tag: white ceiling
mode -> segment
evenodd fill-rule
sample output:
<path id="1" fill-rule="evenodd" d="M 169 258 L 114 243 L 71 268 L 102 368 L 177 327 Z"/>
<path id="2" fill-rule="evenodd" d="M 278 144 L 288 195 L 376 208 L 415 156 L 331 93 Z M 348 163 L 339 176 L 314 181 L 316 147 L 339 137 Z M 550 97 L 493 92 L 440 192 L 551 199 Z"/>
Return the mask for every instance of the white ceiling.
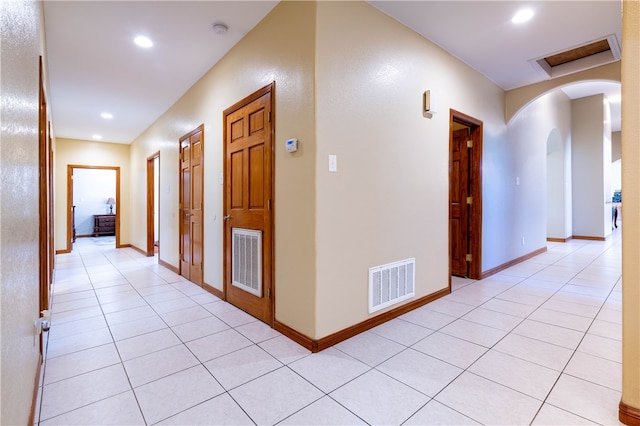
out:
<path id="1" fill-rule="evenodd" d="M 44 1 L 44 8 L 50 92 L 49 99 L 56 137 L 91 139 L 94 134 L 101 134 L 105 142 L 130 143 L 163 113 L 271 10 L 278 1 Z M 532 66 L 529 61 L 614 34 L 621 42 L 621 0 L 596 1 L 584 0 L 560 1 L 451 1 L 368 1 L 372 5 L 440 46 L 506 90 L 538 82 L 548 77 Z M 562 89 L 573 99 L 603 92 L 612 102 L 612 128 L 619 131 L 620 103 L 620 84 L 590 82 Z M 516 27 L 510 21 L 512 15 L 523 6 L 531 7 L 536 13 L 530 22 Z M 142 50 L 131 42 L 137 34 L 145 34 L 155 42 L 151 49 Z M 217 22 L 228 26 L 229 30 L 225 35 L 216 35 L 211 26 Z M 115 117 L 109 121 L 100 117 L 101 112 L 111 112 Z"/>

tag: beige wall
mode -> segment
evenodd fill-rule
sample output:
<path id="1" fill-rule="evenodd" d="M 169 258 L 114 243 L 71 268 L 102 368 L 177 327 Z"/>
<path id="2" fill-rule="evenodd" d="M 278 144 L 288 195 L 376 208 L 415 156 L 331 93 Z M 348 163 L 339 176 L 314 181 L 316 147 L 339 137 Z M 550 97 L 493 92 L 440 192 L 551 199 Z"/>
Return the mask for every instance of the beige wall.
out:
<path id="1" fill-rule="evenodd" d="M 640 77 L 638 71 L 640 67 L 640 0 L 628 0 L 623 2 L 623 26 L 622 107 L 622 177 L 624 210 L 635 214 L 627 214 L 624 219 L 622 250 L 623 257 L 622 318 L 622 402 L 634 408 L 637 414 L 640 410 L 640 331 L 640 311 L 638 307 L 640 299 L 640 221 L 637 214 L 640 209 L 640 145 L 637 138 L 640 133 Z"/>
<path id="2" fill-rule="evenodd" d="M 38 123 L 39 75 L 38 58 L 43 52 L 42 10 L 40 2 L 1 2 L 0 11 L 2 48 L 1 52 L 2 76 L 0 90 L 2 94 L 0 161 L 2 180 L 0 187 L 0 328 L 0 381 L 1 385 L 0 408 L 0 425 L 27 425 L 31 407 L 39 355 L 39 338 L 35 333 L 33 323 L 39 316 L 39 238 Z"/>
<path id="3" fill-rule="evenodd" d="M 160 150 L 160 253 L 162 261 L 178 267 L 178 138 L 204 123 L 204 165 L 205 187 L 204 212 L 204 279 L 207 284 L 222 290 L 223 240 L 223 194 L 219 179 L 223 169 L 222 114 L 225 109 L 259 89 L 275 81 L 275 249 L 276 319 L 309 336 L 314 336 L 315 312 L 315 202 L 314 195 L 315 179 L 314 68 L 315 4 L 311 2 L 282 2 L 255 28 L 161 117 L 133 143 L 131 149 L 132 183 L 132 244 L 144 248 L 146 239 L 144 220 L 146 213 L 146 157 Z M 293 155 L 284 152 L 284 141 L 294 137 L 299 138 L 299 151 Z"/>
<path id="4" fill-rule="evenodd" d="M 131 208 L 130 185 L 131 181 L 130 166 L 130 145 L 57 138 L 55 143 L 54 192 L 55 247 L 56 251 L 67 250 L 67 165 L 120 167 L 120 197 L 118 203 L 120 222 L 120 245 L 130 244 L 130 226 Z"/>

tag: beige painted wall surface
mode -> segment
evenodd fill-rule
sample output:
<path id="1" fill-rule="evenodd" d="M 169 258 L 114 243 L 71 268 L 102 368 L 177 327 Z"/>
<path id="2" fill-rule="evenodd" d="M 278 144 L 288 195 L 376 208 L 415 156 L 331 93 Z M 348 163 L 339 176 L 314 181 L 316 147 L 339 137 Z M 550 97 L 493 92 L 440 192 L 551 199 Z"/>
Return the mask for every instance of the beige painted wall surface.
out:
<path id="1" fill-rule="evenodd" d="M 0 328 L 0 425 L 26 425 L 29 419 L 39 356 L 39 338 L 34 332 L 33 323 L 39 315 L 39 236 L 38 123 L 39 75 L 38 58 L 42 53 L 43 34 L 41 21 L 42 15 L 41 2 L 2 2 L 0 6 L 0 27 L 2 76 L 0 90 L 2 94 L 1 113 L 2 118 L 0 154 L 0 167 L 2 179 L 0 186 Z"/>
<path id="2" fill-rule="evenodd" d="M 485 121 L 485 141 L 490 142 L 504 132 L 503 91 L 474 71 L 417 34 L 363 2 L 320 2 L 318 6 L 317 43 L 317 197 L 317 252 L 318 322 L 315 336 L 322 337 L 368 319 L 368 268 L 412 257 L 416 257 L 416 299 L 448 287 L 448 174 L 449 108 L 458 110 Z M 438 110 L 431 120 L 422 116 L 422 94 L 428 88 L 437 100 Z M 337 155 L 338 173 L 328 173 L 329 154 Z"/>
<path id="3" fill-rule="evenodd" d="M 130 224 L 129 220 L 131 216 L 130 197 L 130 145 L 57 138 L 54 156 L 54 192 L 55 250 L 67 250 L 67 165 L 71 165 L 120 167 L 120 199 L 118 203 L 120 223 L 120 245 L 130 244 Z"/>
<path id="4" fill-rule="evenodd" d="M 623 4 L 622 101 L 622 176 L 624 211 L 636 213 L 625 216 L 622 247 L 623 260 L 622 345 L 622 402 L 640 411 L 640 329 L 640 312 L 638 308 L 640 300 L 640 222 L 637 213 L 640 209 L 640 145 L 637 138 L 640 133 L 640 75 L 638 71 L 640 67 L 640 0 L 625 0 Z"/>
<path id="5" fill-rule="evenodd" d="M 275 81 L 275 223 L 275 271 L 276 319 L 312 337 L 314 332 L 315 292 L 315 207 L 314 192 L 315 180 L 314 71 L 315 4 L 311 2 L 282 2 L 215 66 L 132 144 L 132 244 L 143 248 L 146 240 L 144 220 L 146 213 L 146 157 L 160 150 L 160 251 L 162 260 L 178 267 L 178 140 L 182 136 L 204 123 L 205 155 L 204 169 L 205 183 L 204 216 L 204 281 L 217 289 L 223 288 L 223 187 L 218 183 L 223 167 L 222 115 L 224 110 L 257 90 Z M 299 152 L 288 155 L 284 149 L 285 140 L 295 137 L 299 139 Z"/>

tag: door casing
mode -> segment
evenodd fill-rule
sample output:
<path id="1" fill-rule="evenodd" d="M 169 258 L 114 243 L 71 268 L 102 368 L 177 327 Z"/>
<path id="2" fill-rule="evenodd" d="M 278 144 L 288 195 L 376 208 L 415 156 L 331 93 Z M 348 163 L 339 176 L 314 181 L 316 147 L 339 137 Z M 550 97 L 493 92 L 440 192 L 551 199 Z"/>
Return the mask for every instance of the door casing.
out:
<path id="1" fill-rule="evenodd" d="M 469 153 L 469 193 L 472 199 L 470 206 L 469 204 L 468 248 L 471 259 L 468 270 L 468 278 L 476 279 L 480 279 L 482 274 L 482 157 L 483 135 L 483 125 L 482 121 L 458 111 L 450 109 L 450 128 L 449 135 L 450 153 L 453 140 L 454 123 L 458 123 L 463 125 L 469 127 L 470 131 L 469 137 L 473 145 Z M 452 243 L 451 229 L 449 226 L 449 256 L 451 256 L 451 247 Z M 451 184 L 451 159 L 449 160 L 450 178 L 450 186 Z M 451 204 L 449 201 L 449 218 L 451 218 Z M 449 275 L 451 275 L 451 257 L 449 263 Z"/>

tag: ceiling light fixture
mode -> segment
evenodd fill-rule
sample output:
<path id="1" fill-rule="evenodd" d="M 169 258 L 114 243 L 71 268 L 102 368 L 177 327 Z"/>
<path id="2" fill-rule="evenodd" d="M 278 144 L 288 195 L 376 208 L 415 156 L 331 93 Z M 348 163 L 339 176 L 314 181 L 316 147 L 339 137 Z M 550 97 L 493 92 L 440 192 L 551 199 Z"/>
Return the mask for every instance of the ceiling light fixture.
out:
<path id="1" fill-rule="evenodd" d="M 148 37 L 140 35 L 141 36 L 137 36 L 134 40 L 135 44 L 141 47 L 145 48 L 149 48 L 153 46 L 153 43 Z"/>
<path id="2" fill-rule="evenodd" d="M 212 28 L 217 35 L 223 35 L 227 33 L 228 29 L 228 27 L 227 26 L 223 24 L 217 23 L 218 24 L 213 24 Z"/>
<path id="3" fill-rule="evenodd" d="M 519 11 L 511 18 L 512 23 L 518 24 L 523 23 L 530 20 L 533 16 L 534 14 L 533 10 L 529 9 L 523 9 Z"/>
<path id="4" fill-rule="evenodd" d="M 113 115 L 112 114 L 107 112 L 103 112 L 101 115 L 102 118 L 107 119 L 112 119 L 113 117 Z"/>
<path id="5" fill-rule="evenodd" d="M 102 136 L 98 134 L 94 134 L 92 137 L 93 139 L 100 140 L 103 138 Z"/>

